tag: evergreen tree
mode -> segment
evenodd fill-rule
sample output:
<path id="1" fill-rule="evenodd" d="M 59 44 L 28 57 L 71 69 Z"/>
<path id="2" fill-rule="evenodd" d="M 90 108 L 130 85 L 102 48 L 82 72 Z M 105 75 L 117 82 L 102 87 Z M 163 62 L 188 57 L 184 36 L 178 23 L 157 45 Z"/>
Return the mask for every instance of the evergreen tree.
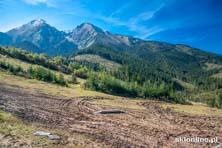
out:
<path id="1" fill-rule="evenodd" d="M 66 85 L 66 83 L 64 77 L 60 72 L 56 77 L 56 83 L 60 84 L 61 85 Z"/>
<path id="2" fill-rule="evenodd" d="M 71 83 L 76 84 L 77 84 L 77 79 L 75 74 L 73 73 L 72 72 L 71 79 Z"/>
<path id="3" fill-rule="evenodd" d="M 218 108 L 222 108 L 222 91 L 219 91 L 218 96 L 216 98 L 214 104 L 215 102 L 214 106 Z"/>

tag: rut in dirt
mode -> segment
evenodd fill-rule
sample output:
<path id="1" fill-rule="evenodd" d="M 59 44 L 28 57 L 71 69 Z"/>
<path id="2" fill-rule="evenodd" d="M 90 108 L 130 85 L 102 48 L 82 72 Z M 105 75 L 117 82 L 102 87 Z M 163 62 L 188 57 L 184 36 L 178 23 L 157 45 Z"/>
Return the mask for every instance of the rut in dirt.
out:
<path id="1" fill-rule="evenodd" d="M 94 104 L 94 99 L 107 99 L 103 97 L 80 97 L 70 98 L 54 96 L 38 92 L 30 92 L 20 87 L 6 85 L 0 84 L 0 109 L 14 113 L 26 121 L 33 122 L 33 121 L 42 123 L 48 127 L 53 128 L 57 128 L 65 130 L 71 133 L 76 133 L 84 135 L 93 139 L 96 143 L 100 143 L 105 146 L 124 147 L 148 147 L 159 146 L 157 147 L 165 146 L 170 147 L 181 146 L 193 146 L 192 143 L 175 143 L 175 137 L 218 137 L 218 139 L 222 141 L 222 117 L 204 116 L 197 116 L 179 113 L 177 113 L 169 109 L 162 109 L 156 101 L 150 101 L 144 102 L 137 104 L 146 108 L 145 110 L 126 110 L 126 114 L 107 115 L 95 114 L 98 111 L 111 109 L 106 106 Z M 195 145 L 200 147 L 203 145 Z"/>

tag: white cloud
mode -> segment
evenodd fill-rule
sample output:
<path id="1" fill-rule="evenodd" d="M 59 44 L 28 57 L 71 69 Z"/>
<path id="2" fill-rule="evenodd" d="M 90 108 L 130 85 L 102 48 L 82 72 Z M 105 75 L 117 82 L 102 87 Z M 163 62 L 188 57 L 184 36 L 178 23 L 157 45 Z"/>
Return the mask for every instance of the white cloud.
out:
<path id="1" fill-rule="evenodd" d="M 159 7 L 153 10 L 147 11 L 139 14 L 138 17 L 140 19 L 145 21 L 150 19 L 154 17 L 153 16 L 164 6 L 163 2 Z"/>
<path id="2" fill-rule="evenodd" d="M 121 13 L 132 4 L 130 3 L 128 3 L 119 8 L 117 10 L 112 13 L 111 13 L 109 17 L 112 17 Z"/>
<path id="3" fill-rule="evenodd" d="M 137 32 L 138 34 L 137 36 L 143 39 L 145 39 L 151 35 L 159 32 L 163 30 L 163 29 L 157 26 L 153 26 L 150 28 L 140 23 L 144 21 L 150 21 L 148 20 L 152 19 L 156 12 L 157 13 L 164 5 L 164 3 L 161 3 L 159 7 L 155 8 L 152 10 L 146 11 L 139 14 L 133 17 L 127 21 L 122 21 L 117 18 L 113 17 L 114 15 L 118 14 L 124 10 L 125 8 L 129 6 L 130 5 L 124 5 L 111 14 L 109 17 L 98 15 L 93 16 L 98 18 L 96 19 L 100 19 L 106 22 L 108 22 L 118 26 L 125 26 L 131 31 Z"/>
<path id="4" fill-rule="evenodd" d="M 155 8 L 152 10 L 148 10 L 137 15 L 133 17 L 126 21 L 122 21 L 120 18 L 114 17 L 117 16 L 121 13 L 124 13 L 125 9 L 130 6 L 128 5 L 130 4 L 123 5 L 123 6 L 119 8 L 108 16 L 89 11 L 81 7 L 78 7 L 74 9 L 76 11 L 70 11 L 63 14 L 65 14 L 78 16 L 85 17 L 93 19 L 101 20 L 105 22 L 110 23 L 116 26 L 124 26 L 128 28 L 129 30 L 137 33 L 137 36 L 143 39 L 147 39 L 150 35 L 157 33 L 163 30 L 164 29 L 157 26 L 153 26 L 149 27 L 143 24 L 144 21 L 148 22 L 151 18 L 152 19 L 156 12 L 157 13 L 164 5 L 163 3 L 158 6 L 160 7 Z"/>
<path id="5" fill-rule="evenodd" d="M 89 12 L 86 10 L 80 10 L 81 13 L 77 13 L 77 11 L 73 12 L 66 13 L 64 14 L 75 15 L 80 16 L 77 14 L 81 14 L 81 16 L 82 16 L 95 19 L 101 20 L 105 22 L 110 23 L 116 26 L 123 26 L 127 27 L 130 31 L 137 32 L 139 38 L 146 39 L 147 37 L 160 31 L 162 31 L 162 29 L 157 27 L 148 28 L 147 26 L 140 24 L 141 21 L 148 20 L 148 16 L 143 16 L 147 13 L 144 12 L 134 17 L 127 21 L 121 21 L 121 20 L 117 18 L 104 16 L 99 14 Z M 149 19 L 153 18 L 150 15 L 149 14 Z M 153 17 L 153 12 L 152 15 Z"/>
<path id="6" fill-rule="evenodd" d="M 56 5 L 53 0 L 23 0 L 25 3 L 33 5 L 44 4 L 48 6 L 49 7 L 56 7 Z"/>
<path id="7" fill-rule="evenodd" d="M 132 18 L 127 21 L 122 21 L 117 18 L 112 17 L 108 17 L 99 15 L 94 15 L 94 18 L 97 19 L 103 20 L 103 21 L 111 23 L 117 26 L 123 26 L 127 27 L 130 31 L 137 32 L 138 34 L 137 36 L 143 39 L 145 39 L 151 35 L 159 32 L 163 30 L 164 29 L 157 27 L 159 26 L 154 26 L 150 28 L 146 26 L 141 24 L 141 21 L 147 21 L 152 18 L 156 11 L 154 13 L 154 11 L 152 12 L 145 12 L 141 13 L 138 15 Z"/>

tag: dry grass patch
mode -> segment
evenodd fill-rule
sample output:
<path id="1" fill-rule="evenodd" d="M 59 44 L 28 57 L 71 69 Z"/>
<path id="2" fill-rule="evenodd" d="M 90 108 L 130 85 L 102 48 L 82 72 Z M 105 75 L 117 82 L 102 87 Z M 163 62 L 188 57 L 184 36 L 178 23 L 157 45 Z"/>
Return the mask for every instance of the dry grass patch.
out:
<path id="1" fill-rule="evenodd" d="M 208 70 L 221 69 L 222 67 L 222 65 L 219 64 L 209 63 L 204 64 L 206 65 L 206 70 Z"/>
<path id="2" fill-rule="evenodd" d="M 196 86 L 192 85 L 194 84 L 188 83 L 187 82 L 177 79 L 173 79 L 182 86 L 187 89 L 192 90 L 196 88 Z"/>
<path id="3" fill-rule="evenodd" d="M 23 147 L 24 145 L 28 146 L 41 147 L 49 147 L 53 145 L 54 141 L 51 140 L 45 137 L 42 137 L 34 136 L 33 132 L 34 133 L 38 130 L 47 130 L 33 125 L 31 124 L 27 124 L 22 121 L 9 113 L 4 112 L 0 110 L 0 140 L 1 142 L 0 147 L 11 147 L 15 146 L 19 147 Z"/>
<path id="4" fill-rule="evenodd" d="M 20 60 L 13 58 L 3 55 L 0 54 L 0 61 L 8 63 L 15 66 L 19 66 L 23 69 L 27 71 L 29 67 L 37 67 L 35 66 L 44 67 L 39 65 L 33 64 L 29 64 L 31 63 L 24 62 Z M 71 75 L 66 74 L 62 73 L 65 79 L 66 80 L 67 80 L 71 79 Z M 60 72 L 46 68 L 48 70 L 56 74 L 59 74 Z"/>
<path id="5" fill-rule="evenodd" d="M 99 105 L 107 106 L 113 108 L 125 109 L 134 110 L 142 110 L 147 109 L 143 106 L 142 106 L 138 104 L 142 102 L 146 100 L 134 99 L 124 98 L 118 97 L 114 97 L 114 96 L 109 99 L 108 98 L 106 99 L 102 99 L 94 100 L 95 103 Z"/>
<path id="6" fill-rule="evenodd" d="M 169 108 L 174 110 L 174 111 L 186 113 L 197 115 L 201 115 L 214 116 L 222 116 L 222 110 L 214 108 L 211 108 L 204 105 L 187 105 L 175 104 L 163 103 L 165 104 L 161 104 L 161 107 L 165 108 Z"/>
<path id="7" fill-rule="evenodd" d="M 67 147 L 74 147 L 78 148 L 85 147 L 89 147 L 93 145 L 94 147 L 98 147 L 99 145 L 92 140 L 91 138 L 80 134 L 74 133 L 69 133 L 66 131 L 59 129 L 49 129 L 38 123 L 25 123 L 21 120 L 10 113 L 5 112 L 0 110 L 0 147 L 17 147 L 21 148 L 34 147 L 55 148 L 53 147 L 60 148 Z M 60 136 L 62 138 L 59 140 L 50 140 L 50 139 L 46 137 L 36 136 L 33 134 L 37 131 L 43 131 L 52 133 Z"/>
<path id="8" fill-rule="evenodd" d="M 81 87 L 80 84 L 76 85 L 69 85 L 69 87 L 66 87 L 54 84 L 36 80 L 34 79 L 28 79 L 21 77 L 13 75 L 8 74 L 4 72 L 0 72 L 0 82 L 3 83 L 10 85 L 14 85 L 20 87 L 21 87 L 29 91 L 36 91 L 41 92 L 46 94 L 62 96 L 69 97 L 91 96 L 111 96 L 103 93 L 101 93 L 99 92 L 86 90 Z"/>
<path id="9" fill-rule="evenodd" d="M 108 70 L 114 70 L 121 67 L 121 65 L 117 63 L 106 59 L 100 56 L 91 54 L 86 54 L 82 55 L 79 55 L 75 57 L 75 60 L 80 61 L 85 61 L 97 64 L 97 63 L 100 64 L 100 65 Z"/>
<path id="10" fill-rule="evenodd" d="M 210 77 L 218 78 L 222 78 L 222 73 L 218 73 L 213 75 Z"/>

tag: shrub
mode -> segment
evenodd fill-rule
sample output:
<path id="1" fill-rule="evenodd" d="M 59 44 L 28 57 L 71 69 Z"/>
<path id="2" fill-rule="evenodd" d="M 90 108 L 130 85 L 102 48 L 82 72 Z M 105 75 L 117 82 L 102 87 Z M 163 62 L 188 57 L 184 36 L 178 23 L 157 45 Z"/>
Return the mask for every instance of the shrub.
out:
<path id="1" fill-rule="evenodd" d="M 222 108 L 222 91 L 219 91 L 215 98 L 209 99 L 207 103 L 209 106 L 218 108 Z"/>
<path id="2" fill-rule="evenodd" d="M 57 76 L 56 74 L 56 78 L 55 82 L 61 85 L 66 85 L 66 83 L 64 77 L 60 72 Z"/>
<path id="3" fill-rule="evenodd" d="M 127 96 L 136 97 L 141 97 L 148 98 L 146 97 L 157 98 L 162 98 L 160 97 L 170 98 L 169 90 L 170 90 L 165 84 L 161 84 L 159 87 L 156 83 L 152 84 L 149 82 L 148 82 L 142 86 L 140 85 L 136 82 L 125 82 L 115 78 L 115 77 L 109 75 L 104 73 L 96 73 L 98 74 L 92 73 L 94 74 L 90 74 L 90 75 L 86 82 L 84 86 L 89 89 L 100 91 L 107 93 L 116 94 Z"/>
<path id="4" fill-rule="evenodd" d="M 77 84 L 77 78 L 75 74 L 73 73 L 71 76 L 71 78 L 70 83 L 75 84 Z"/>
<path id="5" fill-rule="evenodd" d="M 68 66 L 69 69 L 73 72 L 75 71 L 73 70 L 80 69 L 81 68 L 79 63 L 74 62 L 70 62 Z"/>
<path id="6" fill-rule="evenodd" d="M 32 67 L 32 66 L 28 68 L 27 72 L 31 78 L 32 78 L 48 82 L 51 82 L 56 83 L 62 85 L 66 85 L 66 83 L 62 74 L 60 73 L 57 75 L 53 72 L 49 70 L 39 66 Z"/>
<path id="7" fill-rule="evenodd" d="M 85 87 L 90 89 L 104 92 L 108 93 L 121 94 L 127 94 L 127 90 L 128 91 L 126 87 L 124 86 L 123 82 L 121 82 L 113 77 L 106 75 L 102 73 L 103 74 L 97 74 L 99 75 L 94 74 L 90 74 L 90 77 L 89 77 L 84 85 Z"/>
<path id="8" fill-rule="evenodd" d="M 0 61 L 0 68 L 1 68 L 15 75 L 22 75 L 26 72 L 22 69 L 22 67 L 15 65 L 13 65 L 9 63 Z"/>
<path id="9" fill-rule="evenodd" d="M 88 69 L 84 67 L 82 68 L 81 68 L 77 70 L 74 71 L 74 74 L 78 77 L 85 79 L 88 77 Z"/>

